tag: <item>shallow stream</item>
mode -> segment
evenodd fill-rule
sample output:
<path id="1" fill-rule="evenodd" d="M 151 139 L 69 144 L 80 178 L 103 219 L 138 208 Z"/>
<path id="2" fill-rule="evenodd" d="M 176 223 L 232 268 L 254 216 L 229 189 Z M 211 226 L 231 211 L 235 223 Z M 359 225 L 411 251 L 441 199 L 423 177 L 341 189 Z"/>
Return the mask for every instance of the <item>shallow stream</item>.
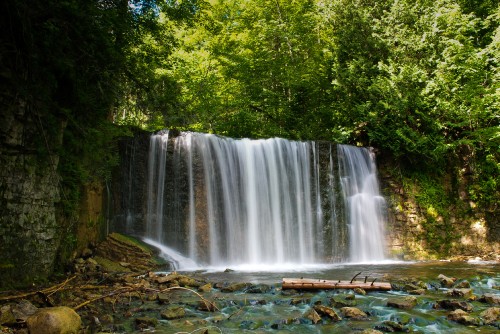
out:
<path id="1" fill-rule="evenodd" d="M 442 288 L 437 278 L 439 274 L 458 278 L 457 282 L 465 279 L 469 281 L 474 294 L 477 298 L 486 293 L 499 294 L 500 276 L 500 263 L 437 262 L 399 263 L 392 262 L 383 264 L 351 264 L 326 266 L 257 268 L 241 266 L 224 272 L 225 268 L 202 270 L 186 273 L 191 276 L 204 278 L 214 285 L 232 282 L 246 282 L 271 287 L 271 290 L 251 293 L 241 291 L 226 293 L 214 288 L 211 293 L 203 293 L 203 297 L 216 302 L 220 311 L 210 312 L 197 310 L 200 300 L 196 295 L 180 291 L 169 293 L 169 304 L 182 306 L 186 311 L 186 316 L 176 320 L 160 320 L 153 332 L 158 333 L 204 333 L 205 328 L 210 333 L 358 333 L 365 329 L 376 328 L 383 331 L 383 321 L 389 320 L 402 324 L 406 332 L 421 333 L 499 333 L 498 325 L 466 326 L 448 320 L 446 316 L 450 311 L 432 308 L 436 300 L 451 299 L 446 293 L 448 289 Z M 425 294 L 416 296 L 419 303 L 412 309 L 404 310 L 387 307 L 388 298 L 408 296 L 404 291 L 369 292 L 365 295 L 355 294 L 354 305 L 369 315 L 366 320 L 356 320 L 344 319 L 337 323 L 325 318 L 315 325 L 303 315 L 315 304 L 331 305 L 331 298 L 343 298 L 350 294 L 354 294 L 352 290 L 297 291 L 291 290 L 281 290 L 281 278 L 313 278 L 335 280 L 351 280 L 353 276 L 361 272 L 355 280 L 363 281 L 367 275 L 369 280 L 396 282 L 402 279 L 414 278 L 425 282 L 428 288 Z M 138 307 L 137 315 L 146 315 L 160 319 L 161 307 L 155 302 L 147 302 Z M 474 307 L 470 315 L 476 317 L 487 308 L 494 306 L 476 300 L 468 302 Z M 124 320 L 124 327 L 133 332 L 132 319 Z M 340 314 L 335 306 L 333 308 Z"/>

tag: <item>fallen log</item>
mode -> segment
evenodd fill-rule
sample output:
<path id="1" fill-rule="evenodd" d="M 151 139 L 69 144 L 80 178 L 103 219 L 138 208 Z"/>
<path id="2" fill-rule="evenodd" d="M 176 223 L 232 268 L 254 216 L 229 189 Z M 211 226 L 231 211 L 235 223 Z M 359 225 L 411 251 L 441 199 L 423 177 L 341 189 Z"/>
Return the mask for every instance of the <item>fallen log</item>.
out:
<path id="1" fill-rule="evenodd" d="M 391 290 L 391 283 L 385 282 L 375 282 L 375 280 L 371 282 L 361 281 L 341 281 L 317 279 L 303 278 L 283 278 L 282 285 L 282 289 L 297 289 L 308 290 L 331 289 L 352 289 L 359 288 L 363 289 L 367 291 L 387 291 Z"/>

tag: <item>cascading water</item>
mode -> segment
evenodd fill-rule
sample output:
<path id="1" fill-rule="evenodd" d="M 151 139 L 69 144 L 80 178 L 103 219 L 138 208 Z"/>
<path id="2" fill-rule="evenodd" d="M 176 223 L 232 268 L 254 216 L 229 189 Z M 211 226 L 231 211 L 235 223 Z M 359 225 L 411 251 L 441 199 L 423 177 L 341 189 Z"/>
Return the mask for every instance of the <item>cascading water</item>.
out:
<path id="1" fill-rule="evenodd" d="M 264 140 L 234 139 L 199 133 L 183 133 L 169 140 L 169 132 L 151 136 L 148 165 L 147 202 L 144 233 L 145 237 L 173 249 L 196 262 L 214 266 L 246 264 L 256 265 L 301 264 L 354 261 L 377 261 L 384 258 L 383 211 L 383 198 L 379 195 L 373 158 L 367 149 L 326 143 L 289 141 L 277 138 Z M 340 165 L 334 164 L 336 151 Z M 343 193 L 347 205 L 341 207 Z"/>
<path id="2" fill-rule="evenodd" d="M 353 262 L 367 262 L 384 260 L 385 256 L 385 235 L 384 222 L 386 218 L 385 213 L 385 200 L 380 194 L 376 172 L 376 168 L 372 154 L 368 149 L 355 147 L 346 145 L 338 145 L 339 159 L 339 166 L 342 190 L 348 219 L 350 242 L 350 260 Z"/>

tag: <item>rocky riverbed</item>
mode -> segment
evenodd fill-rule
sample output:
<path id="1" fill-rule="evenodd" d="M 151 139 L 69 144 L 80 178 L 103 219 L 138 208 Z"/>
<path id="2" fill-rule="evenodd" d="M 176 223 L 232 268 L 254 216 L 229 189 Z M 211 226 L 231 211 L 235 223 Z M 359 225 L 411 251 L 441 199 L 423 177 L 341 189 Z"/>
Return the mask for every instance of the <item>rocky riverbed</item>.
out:
<path id="1" fill-rule="evenodd" d="M 466 277 L 452 277 L 441 274 L 432 278 L 380 276 L 392 284 L 392 290 L 387 292 L 367 292 L 361 289 L 304 291 L 282 289 L 281 281 L 262 283 L 232 280 L 232 274 L 213 276 L 201 271 L 185 273 L 158 270 L 165 269 L 165 264 L 155 259 L 154 253 L 139 243 L 119 235 L 114 235 L 94 250 L 86 252 L 85 257 L 76 259 L 71 273 L 61 282 L 29 291 L 8 291 L 0 293 L 0 333 L 137 333 L 144 332 L 167 333 L 372 333 L 402 332 L 423 333 L 497 333 L 500 328 L 500 299 L 498 267 L 479 273 L 471 273 Z"/>

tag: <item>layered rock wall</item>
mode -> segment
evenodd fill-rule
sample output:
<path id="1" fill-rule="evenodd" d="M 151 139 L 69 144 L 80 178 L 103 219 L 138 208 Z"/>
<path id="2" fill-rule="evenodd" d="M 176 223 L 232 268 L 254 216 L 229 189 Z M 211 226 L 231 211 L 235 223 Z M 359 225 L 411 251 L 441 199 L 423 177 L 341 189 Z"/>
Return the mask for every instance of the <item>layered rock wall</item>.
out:
<path id="1" fill-rule="evenodd" d="M 59 187 L 59 178 L 57 171 L 59 157 L 51 151 L 48 145 L 49 141 L 56 142 L 61 140 L 60 136 L 48 136 L 42 126 L 43 118 L 21 103 L 0 112 L 0 274 L 0 282 L 15 282 L 20 283 L 40 277 L 45 278 L 52 272 L 57 251 L 60 241 L 60 235 L 56 217 L 55 203 L 59 202 L 60 198 Z"/>

